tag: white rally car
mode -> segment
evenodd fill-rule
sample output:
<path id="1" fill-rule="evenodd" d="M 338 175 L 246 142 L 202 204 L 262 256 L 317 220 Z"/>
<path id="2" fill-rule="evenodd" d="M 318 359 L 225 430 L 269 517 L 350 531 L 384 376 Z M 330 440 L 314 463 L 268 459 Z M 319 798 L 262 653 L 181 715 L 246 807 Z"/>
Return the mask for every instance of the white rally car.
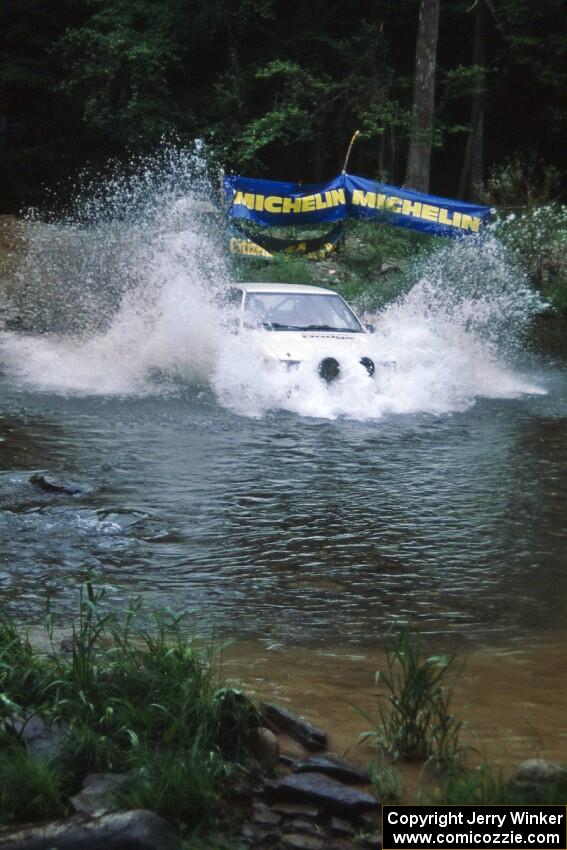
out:
<path id="1" fill-rule="evenodd" d="M 340 295 L 333 291 L 316 286 L 272 283 L 242 283 L 228 289 L 225 303 L 229 303 L 235 312 L 232 316 L 233 329 L 258 353 L 267 364 L 282 364 L 290 368 L 310 363 L 318 372 L 321 378 L 329 384 L 338 379 L 344 366 L 351 368 L 354 361 L 370 378 L 374 375 L 375 365 L 368 352 L 372 326 L 364 325 Z"/>

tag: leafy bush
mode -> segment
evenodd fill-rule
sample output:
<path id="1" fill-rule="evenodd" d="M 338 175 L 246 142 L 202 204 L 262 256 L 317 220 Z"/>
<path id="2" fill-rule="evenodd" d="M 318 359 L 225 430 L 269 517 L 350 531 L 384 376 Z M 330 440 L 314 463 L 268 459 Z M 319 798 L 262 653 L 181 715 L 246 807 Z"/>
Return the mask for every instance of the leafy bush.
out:
<path id="1" fill-rule="evenodd" d="M 526 209 L 500 217 L 494 226 L 495 233 L 502 242 L 513 249 L 519 258 L 531 281 L 552 304 L 558 312 L 567 313 L 567 206 L 559 204 L 550 204 L 543 206 Z"/>
<path id="2" fill-rule="evenodd" d="M 533 207 L 549 204 L 559 197 L 561 186 L 561 172 L 553 166 L 546 164 L 532 153 L 527 155 L 517 155 L 492 168 L 487 182 L 483 200 L 491 206 L 520 206 L 527 205 Z"/>

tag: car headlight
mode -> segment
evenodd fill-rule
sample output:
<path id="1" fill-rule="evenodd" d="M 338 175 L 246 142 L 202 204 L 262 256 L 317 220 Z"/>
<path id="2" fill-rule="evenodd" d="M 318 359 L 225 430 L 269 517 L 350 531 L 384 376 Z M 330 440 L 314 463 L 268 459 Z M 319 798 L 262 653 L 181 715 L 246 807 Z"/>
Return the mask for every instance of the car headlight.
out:
<path id="1" fill-rule="evenodd" d="M 364 357 L 360 359 L 360 364 L 364 366 L 369 376 L 373 376 L 375 369 L 375 365 L 372 359 L 368 357 Z"/>

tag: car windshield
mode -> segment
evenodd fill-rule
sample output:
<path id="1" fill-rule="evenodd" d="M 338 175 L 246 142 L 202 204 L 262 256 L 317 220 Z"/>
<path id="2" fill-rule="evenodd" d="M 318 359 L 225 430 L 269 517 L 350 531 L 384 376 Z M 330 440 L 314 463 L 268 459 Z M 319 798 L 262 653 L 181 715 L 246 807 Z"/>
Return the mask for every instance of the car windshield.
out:
<path id="1" fill-rule="evenodd" d="M 362 332 L 362 328 L 358 320 L 340 296 L 334 294 L 273 292 L 255 292 L 247 294 L 244 309 L 244 325 L 249 328 L 258 327 L 274 331 L 314 330 L 345 332 Z"/>

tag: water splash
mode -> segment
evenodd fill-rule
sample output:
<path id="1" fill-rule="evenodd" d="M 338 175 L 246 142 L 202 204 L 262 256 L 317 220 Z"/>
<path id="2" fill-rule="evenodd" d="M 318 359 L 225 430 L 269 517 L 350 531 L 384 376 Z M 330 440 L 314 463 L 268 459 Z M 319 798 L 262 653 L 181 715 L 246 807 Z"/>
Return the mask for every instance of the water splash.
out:
<path id="1" fill-rule="evenodd" d="M 375 419 L 384 415 L 423 412 L 435 414 L 464 410 L 481 397 L 510 397 L 542 391 L 515 366 L 521 338 L 538 301 L 516 264 L 495 237 L 446 243 L 413 268 L 410 292 L 378 315 L 365 317 L 376 325 L 377 333 L 367 338 L 367 354 L 379 365 L 374 379 L 368 378 L 355 355 L 343 357 L 340 380 L 329 388 L 319 379 L 316 368 L 320 352 L 296 370 L 268 369 L 244 339 L 228 334 L 218 296 L 231 280 L 223 252 L 222 218 L 203 211 L 214 196 L 201 153 L 164 148 L 154 157 L 142 161 L 127 175 L 117 173 L 88 192 L 77 192 L 77 202 L 59 224 L 30 224 L 29 252 L 19 272 L 19 305 L 30 332 L 1 334 L 1 358 L 12 381 L 53 392 L 96 394 L 164 393 L 174 390 L 178 381 L 209 383 L 219 402 L 243 415 L 260 416 L 278 408 L 311 417 Z"/>
<path id="2" fill-rule="evenodd" d="M 348 417 L 363 420 L 376 419 L 388 414 L 428 413 L 435 414 L 462 411 L 473 405 L 478 398 L 510 398 L 544 392 L 533 380 L 523 375 L 516 367 L 522 340 L 540 301 L 511 255 L 494 236 L 484 239 L 444 243 L 431 255 L 414 265 L 408 294 L 378 314 L 367 313 L 364 318 L 376 326 L 376 333 L 367 339 L 366 353 L 378 364 L 374 379 L 368 379 L 354 355 L 342 362 L 342 379 L 329 387 L 319 380 L 316 367 L 321 357 L 333 352 L 320 351 L 311 364 L 303 364 L 297 371 L 269 370 L 240 342 L 225 345 L 213 383 L 221 401 L 240 413 L 261 417 L 269 410 L 283 409 L 307 416 L 326 418 Z"/>
<path id="3" fill-rule="evenodd" d="M 58 392 L 97 393 L 126 393 L 163 392 L 172 381 L 200 379 L 210 373 L 219 335 L 219 311 L 213 306 L 215 294 L 225 288 L 228 277 L 218 232 L 219 222 L 209 201 L 212 192 L 201 153 L 169 149 L 139 163 L 135 175 L 117 175 L 87 194 L 83 202 L 75 205 L 60 224 L 30 223 L 29 249 L 17 280 L 18 305 L 29 333 L 2 335 L 2 359 L 13 378 L 36 388 Z"/>

